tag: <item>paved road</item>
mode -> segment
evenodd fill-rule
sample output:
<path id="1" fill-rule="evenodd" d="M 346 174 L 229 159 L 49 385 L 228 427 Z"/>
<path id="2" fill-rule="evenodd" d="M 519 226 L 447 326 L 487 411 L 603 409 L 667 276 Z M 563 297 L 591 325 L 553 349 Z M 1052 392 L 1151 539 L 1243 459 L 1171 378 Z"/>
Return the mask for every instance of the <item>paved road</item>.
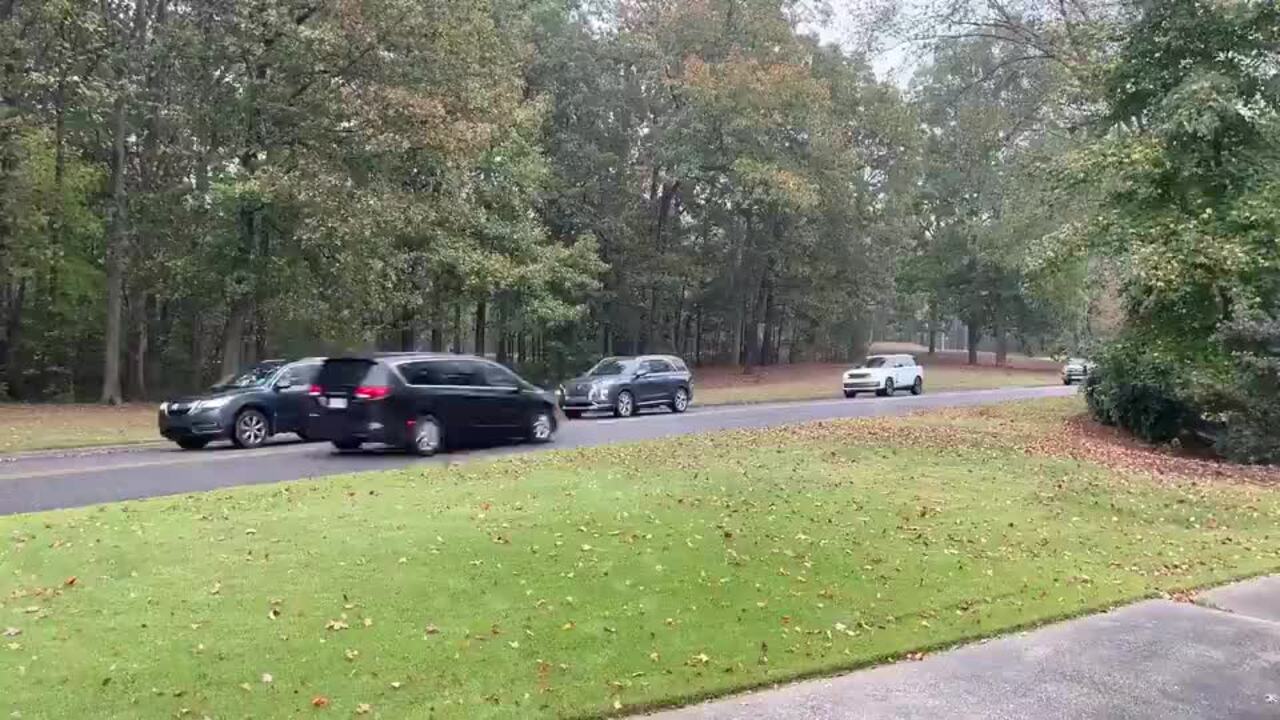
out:
<path id="1" fill-rule="evenodd" d="M 923 661 L 897 663 L 830 679 L 805 682 L 649 716 L 648 720 L 938 720 L 992 718 L 1168 720 L 1178 718 L 1280 719 L 1280 577 L 1254 579 L 1205 593 L 1199 600 L 1218 609 L 1162 600 L 1146 601 L 1116 610 L 927 657 Z"/>
<path id="2" fill-rule="evenodd" d="M 215 489 L 232 486 L 286 481 L 354 472 L 394 468 L 412 464 L 534 450 L 530 445 L 472 449 L 426 460 L 393 452 L 336 453 L 326 444 L 305 444 L 292 442 L 251 450 L 217 447 L 195 453 L 169 446 L 124 450 L 37 455 L 0 458 L 0 515 L 13 514 Z M 898 414 L 930 408 L 990 404 L 1023 399 L 1069 395 L 1076 390 L 1059 386 L 925 394 L 913 397 L 840 399 L 760 405 L 693 408 L 687 414 L 655 413 L 623 420 L 608 418 L 578 420 L 565 423 L 551 448 L 591 446 L 734 428 L 759 427 L 838 418 Z"/>

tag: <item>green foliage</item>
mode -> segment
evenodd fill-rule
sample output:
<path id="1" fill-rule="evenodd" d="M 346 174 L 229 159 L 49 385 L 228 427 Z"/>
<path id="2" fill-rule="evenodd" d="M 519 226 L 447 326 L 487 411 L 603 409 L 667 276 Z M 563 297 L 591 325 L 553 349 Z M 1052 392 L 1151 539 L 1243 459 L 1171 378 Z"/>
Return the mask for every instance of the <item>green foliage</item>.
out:
<path id="1" fill-rule="evenodd" d="M 1188 383 L 1188 370 L 1176 357 L 1159 351 L 1138 338 L 1110 343 L 1094 360 L 1097 365 L 1086 381 L 1084 394 L 1093 417 L 1103 423 L 1120 427 L 1149 442 L 1159 443 L 1173 440 L 1191 428 L 1196 420 L 1196 415 L 1189 404 L 1180 397 L 1180 390 Z"/>
<path id="2" fill-rule="evenodd" d="M 1225 324 L 1217 337 L 1232 354 L 1225 375 L 1201 390 L 1206 405 L 1215 409 L 1223 428 L 1217 438 L 1218 449 L 1226 456 L 1241 462 L 1280 464 L 1280 376 L 1280 313 L 1273 309 L 1270 313 L 1256 312 Z"/>

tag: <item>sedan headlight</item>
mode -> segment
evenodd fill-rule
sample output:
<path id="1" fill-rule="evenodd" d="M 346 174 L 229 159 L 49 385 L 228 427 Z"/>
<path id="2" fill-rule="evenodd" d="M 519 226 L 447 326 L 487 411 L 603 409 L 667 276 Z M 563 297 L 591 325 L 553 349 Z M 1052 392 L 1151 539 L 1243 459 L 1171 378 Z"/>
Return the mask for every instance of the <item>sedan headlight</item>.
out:
<path id="1" fill-rule="evenodd" d="M 192 405 L 192 412 L 200 412 L 210 410 L 220 409 L 229 403 L 233 399 L 229 396 L 198 401 Z"/>
<path id="2" fill-rule="evenodd" d="M 159 409 L 160 414 L 168 414 L 169 403 L 167 401 L 160 403 Z"/>

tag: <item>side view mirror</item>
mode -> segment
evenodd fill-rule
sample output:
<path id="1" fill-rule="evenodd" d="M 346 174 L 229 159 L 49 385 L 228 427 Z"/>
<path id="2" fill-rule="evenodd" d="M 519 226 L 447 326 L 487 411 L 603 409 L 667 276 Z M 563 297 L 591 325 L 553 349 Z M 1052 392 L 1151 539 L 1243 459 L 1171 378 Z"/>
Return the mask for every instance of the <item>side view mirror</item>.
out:
<path id="1" fill-rule="evenodd" d="M 644 369 L 640 369 L 635 372 L 634 377 L 638 379 L 644 377 L 650 373 Z"/>
<path id="2" fill-rule="evenodd" d="M 276 382 L 275 387 L 278 390 L 287 389 L 293 386 L 292 380 L 288 378 L 282 378 Z"/>

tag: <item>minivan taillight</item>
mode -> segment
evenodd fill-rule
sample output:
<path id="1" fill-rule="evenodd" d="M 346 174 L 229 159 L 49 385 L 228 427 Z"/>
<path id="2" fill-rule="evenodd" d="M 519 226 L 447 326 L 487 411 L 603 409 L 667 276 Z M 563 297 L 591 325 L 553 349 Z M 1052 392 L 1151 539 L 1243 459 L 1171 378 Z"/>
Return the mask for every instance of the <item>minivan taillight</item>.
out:
<path id="1" fill-rule="evenodd" d="M 353 394 L 356 399 L 377 400 L 386 398 L 390 393 L 390 387 L 386 386 L 360 386 L 355 389 Z"/>
<path id="2" fill-rule="evenodd" d="M 308 393 L 310 396 L 317 397 L 323 394 L 323 386 L 316 384 L 310 385 Z"/>

